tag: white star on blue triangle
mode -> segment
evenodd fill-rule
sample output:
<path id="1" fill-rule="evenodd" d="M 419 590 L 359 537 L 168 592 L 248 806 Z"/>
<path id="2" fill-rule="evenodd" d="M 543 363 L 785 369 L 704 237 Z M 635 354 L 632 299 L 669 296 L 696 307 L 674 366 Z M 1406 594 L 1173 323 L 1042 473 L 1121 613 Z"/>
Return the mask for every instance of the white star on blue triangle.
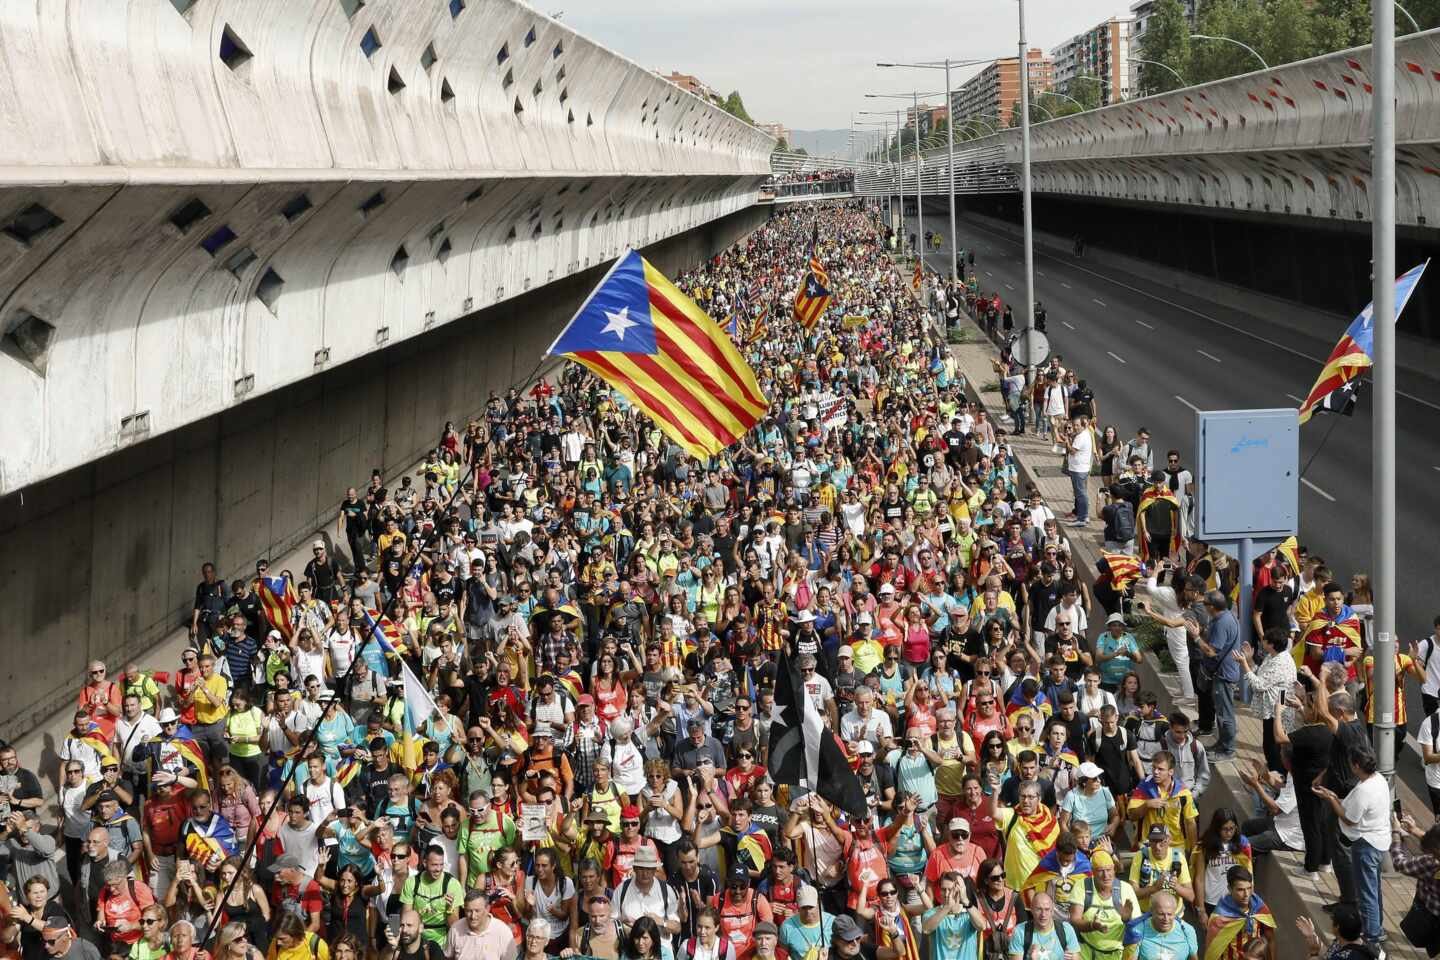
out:
<path id="1" fill-rule="evenodd" d="M 652 355 L 657 352 L 656 335 L 650 304 L 650 287 L 645 275 L 644 262 L 638 253 L 632 250 L 623 255 L 582 306 L 549 350 L 550 355 L 596 351 Z"/>

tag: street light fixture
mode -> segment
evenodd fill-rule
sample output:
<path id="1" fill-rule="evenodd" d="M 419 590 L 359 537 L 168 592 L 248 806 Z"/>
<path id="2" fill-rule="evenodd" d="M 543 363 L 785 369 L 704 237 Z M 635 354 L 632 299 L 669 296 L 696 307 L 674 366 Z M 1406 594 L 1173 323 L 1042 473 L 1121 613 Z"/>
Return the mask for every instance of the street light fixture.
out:
<path id="1" fill-rule="evenodd" d="M 1226 42 L 1242 48 L 1247 51 L 1261 63 L 1263 69 L 1270 69 L 1269 65 L 1259 53 L 1253 48 L 1247 44 L 1229 37 L 1207 35 L 1197 33 L 1189 35 L 1191 40 L 1197 39 L 1222 42 Z"/>
<path id="2" fill-rule="evenodd" d="M 923 160 L 920 148 L 919 119 L 919 99 L 922 95 L 928 97 L 941 95 L 940 93 L 915 91 L 909 94 L 865 94 L 866 99 L 902 99 L 909 97 L 912 101 L 917 185 L 917 226 L 915 246 L 923 266 L 924 251 L 923 242 L 924 238 L 923 221 Z M 896 110 L 897 126 L 900 112 Z M 900 180 L 903 186 L 903 167 Z M 903 194 L 902 196 L 902 216 L 903 214 Z"/>
<path id="3" fill-rule="evenodd" d="M 931 69 L 943 69 L 945 74 L 945 101 L 946 105 L 948 188 L 948 206 L 950 237 L 950 274 L 952 283 L 958 282 L 958 246 L 956 239 L 954 153 L 954 111 L 951 78 L 951 67 L 970 65 L 986 61 L 952 61 L 948 58 L 940 63 L 900 63 L 880 62 L 875 65 L 882 67 Z M 918 131 L 918 110 L 916 121 Z"/>
<path id="4" fill-rule="evenodd" d="M 1163 63 L 1146 59 L 1131 57 L 1129 62 L 1158 67 L 1165 70 L 1171 74 L 1179 81 L 1182 86 L 1189 86 L 1183 77 L 1173 68 Z"/>

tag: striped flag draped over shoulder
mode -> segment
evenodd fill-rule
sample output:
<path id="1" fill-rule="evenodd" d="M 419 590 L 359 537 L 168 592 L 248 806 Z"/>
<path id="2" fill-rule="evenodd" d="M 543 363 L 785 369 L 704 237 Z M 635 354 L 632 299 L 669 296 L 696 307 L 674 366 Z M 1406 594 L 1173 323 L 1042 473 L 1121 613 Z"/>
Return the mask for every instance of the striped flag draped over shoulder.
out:
<path id="1" fill-rule="evenodd" d="M 578 361 L 632 402 L 688 453 L 704 461 L 737 441 L 765 415 L 768 405 L 752 370 L 721 327 L 633 249 L 621 256 L 546 353 Z"/>
<path id="2" fill-rule="evenodd" d="M 861 781 L 849 765 L 837 735 L 827 727 L 826 721 L 804 693 L 802 681 L 788 652 L 781 650 L 777 667 L 774 713 L 770 736 L 770 773 L 775 782 L 798 786 L 803 782 L 826 800 L 852 817 L 867 817 L 869 812 Z"/>

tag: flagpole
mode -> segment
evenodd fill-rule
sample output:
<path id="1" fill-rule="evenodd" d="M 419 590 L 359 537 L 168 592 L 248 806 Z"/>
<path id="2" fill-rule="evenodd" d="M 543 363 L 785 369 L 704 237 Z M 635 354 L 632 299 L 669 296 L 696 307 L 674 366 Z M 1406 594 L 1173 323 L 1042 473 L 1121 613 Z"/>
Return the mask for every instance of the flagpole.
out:
<path id="1" fill-rule="evenodd" d="M 1331 424 L 1324 435 L 1320 444 L 1306 462 L 1298 477 L 1302 480 L 1312 464 L 1322 451 L 1327 443 L 1336 426 L 1338 426 L 1340 415 L 1334 413 L 1331 417 Z"/>
<path id="2" fill-rule="evenodd" d="M 1371 102 L 1373 127 L 1372 164 L 1372 236 L 1374 439 L 1372 468 L 1373 578 L 1375 617 L 1373 684 L 1375 706 L 1374 740 L 1380 773 L 1393 782 L 1395 770 L 1396 524 L 1396 487 L 1395 276 L 1396 190 L 1394 0 L 1372 0 L 1373 34 L 1371 74 L 1375 85 Z"/>

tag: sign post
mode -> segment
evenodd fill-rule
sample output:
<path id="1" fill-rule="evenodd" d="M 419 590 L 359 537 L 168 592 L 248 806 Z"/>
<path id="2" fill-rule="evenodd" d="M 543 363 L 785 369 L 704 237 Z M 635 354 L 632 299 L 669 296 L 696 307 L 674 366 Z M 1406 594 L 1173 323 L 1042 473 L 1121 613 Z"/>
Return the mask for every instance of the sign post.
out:
<path id="1" fill-rule="evenodd" d="M 1299 501 L 1299 434 L 1298 411 L 1291 408 L 1197 412 L 1196 528 L 1191 535 L 1238 558 L 1239 603 L 1237 612 L 1243 636 L 1248 629 L 1252 605 L 1253 563 L 1256 553 L 1270 550 L 1297 532 Z"/>

